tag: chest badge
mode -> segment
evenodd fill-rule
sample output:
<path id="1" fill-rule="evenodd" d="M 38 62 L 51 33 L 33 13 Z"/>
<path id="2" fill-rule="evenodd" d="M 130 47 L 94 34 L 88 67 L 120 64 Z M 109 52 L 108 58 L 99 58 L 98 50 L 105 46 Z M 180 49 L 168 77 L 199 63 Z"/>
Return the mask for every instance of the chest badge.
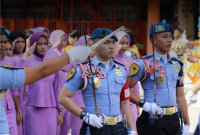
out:
<path id="1" fill-rule="evenodd" d="M 95 89 L 96 89 L 100 88 L 101 84 L 101 80 L 99 78 L 95 78 L 93 81 Z"/>
<path id="2" fill-rule="evenodd" d="M 123 74 L 120 69 L 114 69 L 115 71 L 115 75 L 119 76 L 123 76 Z"/>
<path id="3" fill-rule="evenodd" d="M 164 81 L 164 76 L 162 75 L 158 75 L 157 78 L 157 83 L 160 85 L 162 85 Z"/>
<path id="4" fill-rule="evenodd" d="M 175 72 L 179 72 L 179 68 L 178 65 L 174 64 L 173 67 L 173 68 Z"/>

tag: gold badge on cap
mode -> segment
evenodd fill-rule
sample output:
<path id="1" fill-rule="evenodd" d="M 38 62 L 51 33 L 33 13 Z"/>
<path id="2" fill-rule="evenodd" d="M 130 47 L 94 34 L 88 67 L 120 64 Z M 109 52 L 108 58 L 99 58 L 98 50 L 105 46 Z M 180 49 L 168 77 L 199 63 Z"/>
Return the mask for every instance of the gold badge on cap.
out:
<path id="1" fill-rule="evenodd" d="M 76 71 L 76 69 L 74 68 L 72 68 L 69 73 L 67 79 L 67 81 L 71 79 L 75 73 Z"/>
<path id="2" fill-rule="evenodd" d="M 162 75 L 158 75 L 157 78 L 157 83 L 160 85 L 162 85 L 164 81 L 164 76 Z"/>
<path id="3" fill-rule="evenodd" d="M 95 89 L 98 89 L 101 85 L 101 80 L 99 78 L 95 78 L 93 81 Z"/>
<path id="4" fill-rule="evenodd" d="M 129 76 L 131 76 L 137 74 L 140 69 L 138 65 L 137 64 L 133 64 L 130 69 Z"/>
<path id="5" fill-rule="evenodd" d="M 5 90 L 0 90 L 0 96 L 1 98 L 5 97 L 7 90 L 8 89 L 3 89 Z"/>

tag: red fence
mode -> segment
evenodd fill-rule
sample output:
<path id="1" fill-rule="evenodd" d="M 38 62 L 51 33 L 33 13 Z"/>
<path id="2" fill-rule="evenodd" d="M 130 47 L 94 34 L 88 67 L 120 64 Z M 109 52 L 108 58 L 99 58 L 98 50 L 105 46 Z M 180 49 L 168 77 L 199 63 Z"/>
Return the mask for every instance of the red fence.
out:
<path id="1" fill-rule="evenodd" d="M 51 32 L 57 29 L 60 29 L 68 33 L 75 29 L 79 31 L 83 35 L 82 24 L 84 24 L 86 33 L 89 34 L 91 34 L 94 29 L 102 27 L 107 28 L 111 30 L 115 30 L 120 27 L 123 26 L 127 27 L 135 32 L 134 33 L 134 34 L 136 42 L 144 45 L 143 49 L 139 49 L 141 55 L 144 55 L 146 51 L 146 27 L 146 22 L 108 22 L 88 21 L 70 21 L 50 20 L 32 20 L 34 19 L 23 20 L 3 19 L 1 19 L 1 26 L 4 26 L 11 31 L 16 30 L 24 31 L 25 29 L 30 28 L 34 28 L 42 26 L 50 30 L 50 32 Z"/>

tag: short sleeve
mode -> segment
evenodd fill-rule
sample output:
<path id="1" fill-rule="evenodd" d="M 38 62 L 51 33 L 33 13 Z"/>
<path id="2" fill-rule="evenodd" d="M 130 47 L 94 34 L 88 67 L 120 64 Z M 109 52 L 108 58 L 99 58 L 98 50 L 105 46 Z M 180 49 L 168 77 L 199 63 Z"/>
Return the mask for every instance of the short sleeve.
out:
<path id="1" fill-rule="evenodd" d="M 74 93 L 81 88 L 83 84 L 83 80 L 81 76 L 82 75 L 81 71 L 79 67 L 78 67 L 71 69 L 71 71 L 69 72 L 68 77 L 68 79 L 64 85 L 64 86 L 72 92 Z M 69 73 L 72 72 L 73 71 L 74 73 Z M 70 74 L 72 76 L 69 77 Z M 75 72 L 74 70 L 75 68 Z"/>
<path id="2" fill-rule="evenodd" d="M 7 89 L 22 88 L 24 84 L 25 80 L 25 74 L 23 69 L 10 69 L 1 67 L 0 70 L 0 77 L 1 75 L 0 83 L 1 81 L 0 86 L 0 90 Z"/>
<path id="3" fill-rule="evenodd" d="M 133 63 L 129 71 L 129 77 L 136 82 L 140 81 L 144 76 L 145 74 L 145 69 L 142 59 L 137 60 L 135 63 Z"/>
<path id="4" fill-rule="evenodd" d="M 126 100 L 130 98 L 130 94 L 128 81 L 128 77 L 127 76 L 126 82 L 123 88 L 122 89 L 120 96 L 120 101 L 122 101 Z"/>
<path id="5" fill-rule="evenodd" d="M 177 87 L 183 87 L 184 86 L 183 79 L 183 72 L 182 65 L 180 65 L 180 70 L 178 76 L 179 74 L 179 80 L 177 80 L 176 88 Z"/>

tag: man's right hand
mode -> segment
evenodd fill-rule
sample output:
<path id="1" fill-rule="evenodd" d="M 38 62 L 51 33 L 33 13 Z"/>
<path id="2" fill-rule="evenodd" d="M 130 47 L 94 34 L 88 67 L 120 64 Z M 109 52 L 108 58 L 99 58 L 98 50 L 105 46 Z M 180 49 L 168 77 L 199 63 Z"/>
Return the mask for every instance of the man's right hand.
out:
<path id="1" fill-rule="evenodd" d="M 89 114 L 89 112 L 87 115 L 83 117 L 83 119 L 88 125 L 88 122 L 89 122 L 89 126 L 90 125 L 94 127 L 100 128 L 104 126 L 100 123 L 102 123 L 102 120 L 100 118 L 93 114 Z M 89 121 L 87 120 L 89 119 Z"/>
<path id="2" fill-rule="evenodd" d="M 146 112 L 151 113 L 149 114 L 154 115 L 157 114 L 155 113 L 160 114 L 161 110 L 161 107 L 160 109 L 156 103 L 151 103 L 145 102 L 144 107 L 143 105 L 143 110 Z"/>
<path id="3" fill-rule="evenodd" d="M 88 58 L 91 53 L 92 55 L 92 51 L 89 47 L 83 46 L 77 46 L 65 52 L 68 54 L 70 62 L 69 64 L 75 62 L 75 61 L 78 62 L 83 62 Z"/>

